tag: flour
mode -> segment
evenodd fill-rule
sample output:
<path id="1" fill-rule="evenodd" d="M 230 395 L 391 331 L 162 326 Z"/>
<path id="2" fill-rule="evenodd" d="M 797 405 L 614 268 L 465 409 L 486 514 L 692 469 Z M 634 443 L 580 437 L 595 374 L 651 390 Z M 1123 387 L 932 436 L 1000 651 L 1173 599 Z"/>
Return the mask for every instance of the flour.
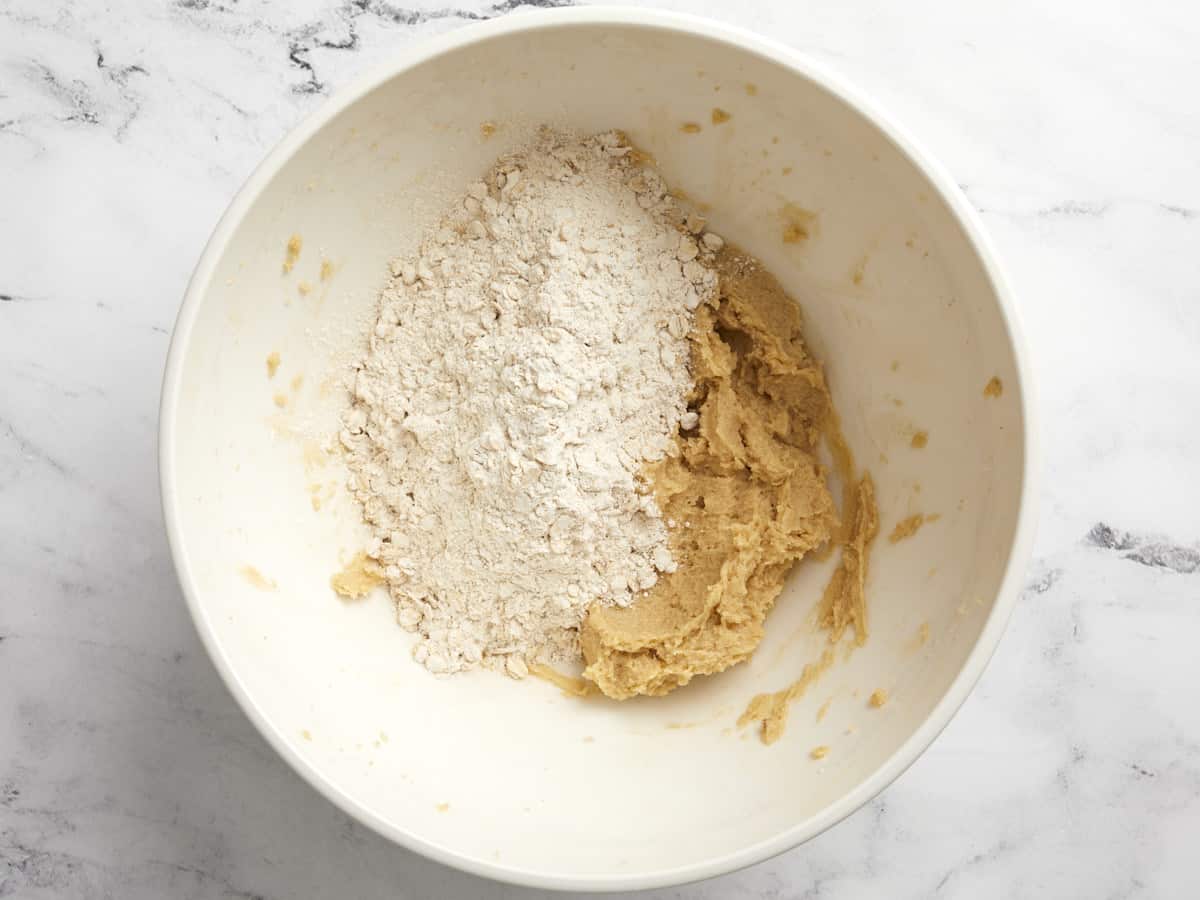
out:
<path id="1" fill-rule="evenodd" d="M 694 217 L 684 220 L 658 174 L 637 164 L 616 132 L 582 139 L 544 130 L 528 148 L 502 159 L 426 234 L 415 258 L 395 260 L 365 358 L 357 365 L 339 439 L 347 452 L 352 490 L 375 534 L 368 553 L 382 565 L 400 625 L 420 635 L 413 656 L 435 673 L 500 663 L 516 678 L 526 673 L 526 660 L 577 657 L 577 629 L 590 603 L 626 605 L 674 566 L 659 508 L 638 475 L 642 463 L 662 457 L 677 430 L 697 425 L 684 400 L 690 388 L 687 339 L 695 308 L 715 297 L 716 277 L 705 263 L 721 243 Z"/>

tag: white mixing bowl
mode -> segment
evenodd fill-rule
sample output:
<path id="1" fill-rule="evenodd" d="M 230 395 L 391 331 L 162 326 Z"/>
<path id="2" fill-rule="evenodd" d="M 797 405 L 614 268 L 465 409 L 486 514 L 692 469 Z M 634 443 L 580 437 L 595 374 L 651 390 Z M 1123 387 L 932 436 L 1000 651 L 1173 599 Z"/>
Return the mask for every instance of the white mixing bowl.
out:
<path id="1" fill-rule="evenodd" d="M 410 849 L 475 873 L 524 884 L 577 889 L 622 889 L 684 882 L 754 863 L 808 839 L 866 802 L 915 759 L 963 702 L 1001 636 L 1030 546 L 1032 512 L 1029 375 L 1012 305 L 981 227 L 949 176 L 842 81 L 776 44 L 711 22 L 643 11 L 584 9 L 512 16 L 426 42 L 335 95 L 278 146 L 239 192 L 204 251 L 185 298 L 169 352 L 161 412 L 161 480 L 166 523 L 179 577 L 201 637 L 232 693 L 272 745 L 311 784 L 355 818 Z M 711 207 L 712 228 L 762 258 L 803 305 L 810 342 L 824 361 L 849 441 L 877 482 L 882 523 L 869 578 L 870 641 L 836 665 L 794 706 L 785 738 L 769 747 L 733 724 L 753 693 L 785 687 L 824 646 L 810 619 L 829 565 L 802 564 L 768 621 L 768 638 L 751 662 L 660 699 L 618 703 L 568 698 L 544 682 L 477 672 L 439 680 L 417 665 L 382 593 L 355 604 L 335 599 L 328 579 L 365 541 L 354 503 L 338 489 L 338 462 L 319 459 L 319 441 L 335 429 L 344 365 L 361 347 L 390 258 L 412 248 L 448 193 L 460 191 L 533 125 L 545 122 L 590 132 L 620 127 L 655 157 L 669 183 Z M 897 521 L 916 512 L 941 515 L 910 539 L 892 545 L 886 538 Z M 809 240 L 785 244 L 782 230 L 797 208 L 815 213 Z M 294 271 L 283 274 L 285 246 L 294 233 L 304 240 Z M 882 710 L 866 703 L 877 687 L 891 694 Z M 268 380 L 265 360 L 279 352 L 279 371 Z M 1004 386 L 1000 397 L 983 395 L 993 376 Z M 929 433 L 924 450 L 910 444 L 916 430 Z M 808 755 L 816 744 L 831 747 L 820 762 Z M 703 123 L 699 134 L 680 131 L 684 121 Z M 712 126 L 714 106 L 733 118 Z"/>

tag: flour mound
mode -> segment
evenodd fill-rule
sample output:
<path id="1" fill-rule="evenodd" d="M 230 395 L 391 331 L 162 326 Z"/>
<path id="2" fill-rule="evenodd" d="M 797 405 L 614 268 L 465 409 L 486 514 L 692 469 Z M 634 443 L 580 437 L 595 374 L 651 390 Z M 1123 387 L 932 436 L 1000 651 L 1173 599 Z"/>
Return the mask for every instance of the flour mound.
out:
<path id="1" fill-rule="evenodd" d="M 617 132 L 582 139 L 544 130 L 528 148 L 501 159 L 426 235 L 415 258 L 395 260 L 366 356 L 356 366 L 340 437 L 351 470 L 350 486 L 375 534 L 368 553 L 382 564 L 400 625 L 421 635 L 413 655 L 434 673 L 457 671 L 483 663 L 504 664 L 511 675 L 524 675 L 526 660 L 578 657 L 577 627 L 591 602 L 625 606 L 674 566 L 659 508 L 637 475 L 644 462 L 661 458 L 679 427 L 695 427 L 684 401 L 690 387 L 688 338 L 695 308 L 716 296 L 716 277 L 705 263 L 712 251 L 679 224 L 681 216 L 658 174 L 637 164 Z"/>

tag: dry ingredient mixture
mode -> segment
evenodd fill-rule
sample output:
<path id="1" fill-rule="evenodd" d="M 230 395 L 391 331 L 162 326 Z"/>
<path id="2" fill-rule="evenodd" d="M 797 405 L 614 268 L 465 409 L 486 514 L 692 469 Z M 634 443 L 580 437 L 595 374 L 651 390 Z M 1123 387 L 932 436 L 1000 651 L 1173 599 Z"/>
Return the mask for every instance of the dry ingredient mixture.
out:
<path id="1" fill-rule="evenodd" d="M 577 658 L 580 619 L 593 602 L 623 607 L 676 566 L 660 510 L 639 471 L 665 455 L 679 426 L 695 428 L 695 415 L 687 412 L 689 335 L 695 309 L 715 297 L 716 275 L 702 261 L 720 241 L 677 230 L 678 211 L 659 175 L 630 161 L 630 147 L 614 132 L 583 140 L 545 131 L 530 148 L 502 159 L 425 238 L 416 257 L 395 262 L 368 351 L 353 379 L 353 398 L 340 438 L 348 454 L 352 488 L 376 534 L 368 553 L 382 565 L 401 625 L 420 634 L 414 657 L 435 672 L 457 671 L 487 661 L 503 661 L 514 675 L 524 674 L 527 658 Z"/>
<path id="2" fill-rule="evenodd" d="M 855 474 L 821 370 L 804 343 L 799 308 L 759 263 L 705 231 L 704 221 L 679 209 L 662 180 L 616 132 L 583 139 L 544 130 L 532 146 L 501 159 L 424 239 L 416 256 L 396 262 L 339 437 L 349 462 L 351 488 L 376 536 L 366 552 L 386 581 L 401 625 L 420 634 L 413 656 L 435 673 L 484 665 L 554 676 L 546 662 L 585 659 L 584 677 L 614 699 L 661 694 L 749 658 L 762 638 L 764 621 L 794 563 L 822 547 L 841 552 L 818 614 L 833 643 L 852 627 L 858 644 L 866 639 L 865 581 L 869 548 L 878 526 L 872 482 Z M 782 734 L 788 705 L 833 661 L 828 649 L 790 688 L 754 698 L 742 721 L 760 723 L 767 742 Z M 840 517 L 817 448 L 827 446 L 843 487 Z"/>

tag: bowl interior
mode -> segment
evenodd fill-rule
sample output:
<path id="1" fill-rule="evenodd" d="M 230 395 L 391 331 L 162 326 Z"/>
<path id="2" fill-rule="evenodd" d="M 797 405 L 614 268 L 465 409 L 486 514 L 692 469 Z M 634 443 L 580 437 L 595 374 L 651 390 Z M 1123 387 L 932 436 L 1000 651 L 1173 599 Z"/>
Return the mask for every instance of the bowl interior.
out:
<path id="1" fill-rule="evenodd" d="M 962 671 L 993 609 L 1015 536 L 1024 466 L 1022 403 L 1010 334 L 979 254 L 931 180 L 865 116 L 807 76 L 742 46 L 700 32 L 632 24 L 567 21 L 528 29 L 509 26 L 420 62 L 303 129 L 296 149 L 243 193 L 197 274 L 175 340 L 179 369 L 164 402 L 164 487 L 181 577 L 219 665 L 267 735 L 303 773 L 363 819 L 409 845 L 493 874 L 548 883 L 640 883 L 712 872 L 828 822 L 922 725 Z M 448 199 L 542 122 L 587 131 L 621 128 L 655 157 L 668 182 L 708 207 L 713 229 L 763 258 L 802 304 L 810 342 L 824 360 L 848 439 L 877 482 L 881 521 L 869 578 L 870 640 L 840 661 L 794 705 L 785 738 L 769 748 L 734 722 L 754 693 L 784 688 L 825 645 L 811 618 L 830 565 L 802 564 L 769 620 L 767 640 L 750 663 L 661 699 L 623 703 L 567 698 L 544 682 L 479 673 L 438 680 L 409 660 L 410 637 L 396 626 L 385 595 L 343 604 L 330 591 L 329 578 L 364 542 L 338 463 L 319 452 L 345 399 L 340 386 L 346 365 L 361 349 L 391 257 L 410 250 Z M 941 516 L 907 541 L 888 542 L 894 524 L 915 512 Z M 782 231 L 800 209 L 812 215 L 807 241 L 785 244 Z M 294 271 L 282 271 L 290 236 L 304 241 Z M 891 693 L 887 706 L 873 710 L 866 699 L 878 687 Z M 1000 398 L 983 396 L 994 375 L 1005 386 Z M 268 379 L 266 359 L 278 351 L 279 371 Z M 819 763 L 808 756 L 816 744 L 832 748 Z M 915 431 L 928 433 L 927 447 L 913 448 Z M 687 120 L 703 124 L 699 134 L 680 131 Z M 714 127 L 714 106 L 732 116 Z"/>

